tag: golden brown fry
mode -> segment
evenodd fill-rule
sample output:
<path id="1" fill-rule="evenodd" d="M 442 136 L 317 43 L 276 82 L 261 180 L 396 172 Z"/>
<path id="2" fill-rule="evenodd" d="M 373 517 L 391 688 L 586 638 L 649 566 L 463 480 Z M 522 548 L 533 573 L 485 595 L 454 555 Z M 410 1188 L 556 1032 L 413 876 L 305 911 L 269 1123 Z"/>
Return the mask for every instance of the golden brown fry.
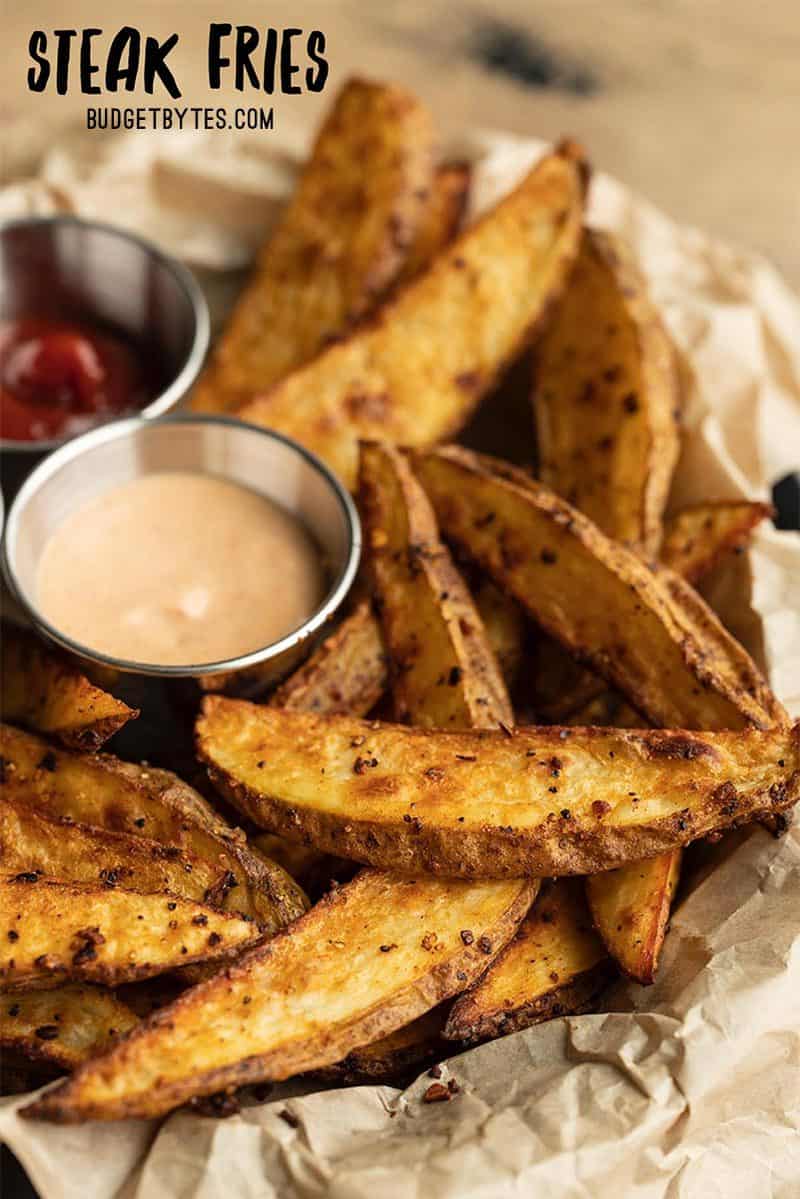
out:
<path id="1" fill-rule="evenodd" d="M 441 543 L 431 506 L 403 455 L 391 446 L 364 443 L 361 450 L 360 497 L 369 569 L 373 579 L 384 637 L 394 669 L 392 692 L 396 718 L 426 727 L 494 727 L 514 724 L 510 701 L 475 604 L 446 547 Z"/>
<path id="2" fill-rule="evenodd" d="M 350 79 L 341 90 L 323 127 L 282 220 L 261 251 L 253 278 L 241 297 L 207 371 L 193 394 L 192 407 L 201 411 L 229 412 L 304 363 L 366 313 L 398 278 L 427 214 L 428 197 L 433 180 L 433 130 L 428 112 L 410 93 L 400 87 Z"/>
<path id="3" fill-rule="evenodd" d="M 738 728 L 750 723 L 762 728 L 787 718 L 749 656 L 696 594 L 666 567 L 654 572 L 633 552 L 606 537 L 594 524 L 556 495 L 516 469 L 455 446 L 415 455 L 415 468 L 433 504 L 443 531 L 502 585 L 548 633 L 627 696 L 631 703 L 654 723 L 676 728 Z"/>
<path id="4" fill-rule="evenodd" d="M 362 601 L 303 666 L 298 669 L 275 693 L 271 701 L 272 705 L 299 711 L 312 711 L 366 715 L 382 696 L 388 681 L 386 654 L 380 629 L 368 602 Z"/>
<path id="5" fill-rule="evenodd" d="M 626 975 L 640 983 L 649 984 L 654 981 L 675 891 L 680 875 L 681 852 L 674 852 L 587 878 L 586 892 L 594 923 L 603 941 Z"/>
<path id="6" fill-rule="evenodd" d="M 266 932 L 273 932 L 303 912 L 307 903 L 299 888 L 280 866 L 256 857 L 248 848 L 242 831 L 228 826 L 198 793 L 170 772 L 123 762 L 108 754 L 84 755 L 54 748 L 40 738 L 2 724 L 0 728 L 0 757 L 3 769 L 3 797 L 14 804 L 32 808 L 49 818 L 64 818 L 118 832 L 147 837 L 201 858 L 231 875 L 236 885 L 229 889 L 222 903 L 223 909 L 252 916 Z"/>
<path id="7" fill-rule="evenodd" d="M 165 892 L 221 907 L 236 882 L 222 864 L 214 864 L 194 855 L 151 839 L 106 830 L 41 815 L 29 806 L 0 799 L 0 860 L 5 874 L 32 872 L 60 881 L 154 893 Z"/>
<path id="8" fill-rule="evenodd" d="M 524 656 L 526 635 L 525 619 L 519 606 L 513 599 L 499 590 L 490 579 L 483 577 L 477 584 L 474 594 L 475 603 L 482 620 L 486 634 L 507 686 L 511 689 L 519 675 Z"/>
<path id="9" fill-rule="evenodd" d="M 561 289 L 579 242 L 587 172 L 581 150 L 567 143 L 545 158 L 499 206 L 463 233 L 418 279 L 407 286 L 369 322 L 236 412 L 242 419 L 286 432 L 320 455 L 351 488 L 356 483 L 359 438 L 427 446 L 457 431 L 505 367 L 533 335 L 537 323 Z"/>
<path id="10" fill-rule="evenodd" d="M 696 583 L 712 570 L 725 555 L 744 546 L 757 526 L 764 520 L 772 516 L 773 510 L 769 504 L 749 501 L 721 501 L 702 503 L 687 507 L 679 511 L 666 521 L 664 539 L 661 551 L 662 562 L 691 583 Z"/>
<path id="11" fill-rule="evenodd" d="M 0 980 L 4 989 L 57 985 L 66 979 L 114 985 L 148 977 L 194 962 L 214 961 L 240 951 L 259 937 L 258 927 L 251 921 L 181 898 L 45 880 L 30 872 L 0 880 Z"/>
<path id="12" fill-rule="evenodd" d="M 456 884 L 449 882 L 399 880 L 369 870 L 327 896 L 294 925 L 148 1019 L 108 1053 L 79 1069 L 72 1078 L 26 1109 L 25 1115 L 65 1122 L 159 1115 L 197 1096 L 248 1083 L 282 1079 L 339 1062 L 353 1050 L 408 1023 L 477 978 L 491 955 L 507 942 L 530 903 L 533 886 L 527 882 Z"/>
<path id="13" fill-rule="evenodd" d="M 556 1017 L 586 1011 L 614 974 L 613 966 L 602 942 L 593 929 L 583 890 L 583 880 L 563 878 L 544 887 L 513 939 L 480 981 L 456 1000 L 450 1012 L 444 1032 L 446 1038 L 470 1043 L 506 1034 Z"/>
<path id="14" fill-rule="evenodd" d="M 656 554 L 663 534 L 661 520 L 679 450 L 678 422 L 680 397 L 674 350 L 643 279 L 618 241 L 606 233 L 585 229 L 577 262 L 562 300 L 536 348 L 534 401 L 540 458 L 540 479 L 590 518 L 610 537 L 641 547 L 648 554 Z"/>
<path id="15" fill-rule="evenodd" d="M 138 1023 L 138 1017 L 110 991 L 89 985 L 65 984 L 51 990 L 39 990 L 0 995 L 0 1048 L 4 1054 L 10 1050 L 23 1054 L 28 1060 L 48 1062 L 69 1071 L 106 1049 L 119 1036 L 129 1031 Z"/>
<path id="16" fill-rule="evenodd" d="M 396 1082 L 400 1076 L 412 1069 L 418 1069 L 438 1056 L 449 1054 L 453 1048 L 442 1038 L 449 1002 L 433 1008 L 418 1018 L 371 1043 L 352 1050 L 342 1061 L 316 1072 L 317 1076 L 332 1081 L 355 1082 Z"/>
<path id="17" fill-rule="evenodd" d="M 491 730 L 456 732 L 423 730 L 344 717 L 294 713 L 208 696 L 198 726 L 198 750 L 223 793 L 255 823 L 295 839 L 308 837 L 317 848 L 398 872 L 472 878 L 588 874 L 668 851 L 709 832 L 790 807 L 800 793 L 800 727 L 720 733 L 540 728 L 517 730 L 513 736 Z"/>
<path id="18" fill-rule="evenodd" d="M 129 720 L 138 716 L 138 712 L 92 684 L 66 656 L 47 648 L 33 635 L 15 626 L 4 624 L 2 628 L 2 648 L 3 668 L 0 674 L 0 709 L 3 719 L 16 722 L 39 732 L 55 736 L 65 745 L 85 749 L 97 749 Z"/>
<path id="19" fill-rule="evenodd" d="M 407 283 L 421 273 L 454 238 L 459 231 L 465 211 L 469 187 L 471 170 L 468 163 L 449 163 L 439 167 L 435 173 L 430 194 L 421 222 L 398 280 L 399 284 Z"/>
<path id="20" fill-rule="evenodd" d="M 773 511 L 768 505 L 744 501 L 699 504 L 685 509 L 666 522 L 665 535 L 660 554 L 662 563 L 694 584 L 711 572 L 726 555 L 745 545 L 754 528 Z M 537 712 L 549 722 L 574 724 L 617 723 L 617 717 L 602 718 L 603 711 L 618 705 L 620 700 L 611 701 L 601 679 L 576 663 L 557 642 L 543 637 L 538 648 L 534 700 Z M 624 727 L 628 726 L 631 718 L 629 709 L 624 718 Z M 595 720 L 593 713 L 601 715 Z"/>

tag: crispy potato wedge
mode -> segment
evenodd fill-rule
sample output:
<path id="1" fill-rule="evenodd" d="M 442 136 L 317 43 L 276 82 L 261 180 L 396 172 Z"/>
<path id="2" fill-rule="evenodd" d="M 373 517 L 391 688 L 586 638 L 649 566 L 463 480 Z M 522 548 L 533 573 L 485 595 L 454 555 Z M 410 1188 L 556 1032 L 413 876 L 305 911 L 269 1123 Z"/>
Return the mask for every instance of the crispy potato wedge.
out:
<path id="1" fill-rule="evenodd" d="M 750 723 L 762 728 L 786 720 L 786 715 L 747 653 L 725 630 L 709 607 L 671 571 L 650 568 L 638 555 L 606 537 L 587 517 L 519 470 L 455 446 L 415 455 L 415 468 L 433 504 L 442 530 L 506 589 L 548 633 L 618 689 L 653 723 L 675 728 L 738 728 Z"/>
<path id="2" fill-rule="evenodd" d="M 577 261 L 562 299 L 535 349 L 534 402 L 542 481 L 595 522 L 609 537 L 639 546 L 650 555 L 657 553 L 662 534 L 662 517 L 679 450 L 679 385 L 674 350 L 658 313 L 648 296 L 646 283 L 620 243 L 610 235 L 585 228 Z"/>
<path id="3" fill-rule="evenodd" d="M 219 697 L 207 697 L 198 724 L 198 751 L 218 788 L 256 824 L 295 839 L 307 838 L 320 849 L 398 872 L 476 878 L 594 873 L 676 848 L 709 832 L 790 807 L 800 793 L 800 727 L 704 734 L 684 731 L 533 728 L 515 731 L 431 731 L 338 716 L 292 713 Z"/>
<path id="4" fill-rule="evenodd" d="M 593 928 L 583 889 L 583 879 L 562 878 L 544 887 L 510 943 L 481 979 L 454 1002 L 444 1030 L 444 1038 L 470 1043 L 510 1033 L 553 1018 L 587 1010 L 613 976 L 614 969 L 602 942 Z"/>
<path id="5" fill-rule="evenodd" d="M 428 446 L 457 431 L 500 373 L 530 339 L 542 315 L 559 294 L 578 247 L 588 172 L 581 150 L 566 143 L 547 157 L 492 211 L 464 232 L 418 279 L 406 286 L 366 324 L 236 412 L 242 419 L 286 432 L 320 455 L 352 489 L 356 482 L 359 438 Z"/>
<path id="6" fill-rule="evenodd" d="M 753 531 L 772 511 L 768 505 L 743 501 L 699 504 L 683 510 L 667 521 L 660 556 L 662 563 L 691 583 L 698 582 L 713 570 L 726 555 L 744 546 Z M 609 710 L 610 699 L 602 680 L 576 663 L 557 642 L 545 637 L 538 647 L 534 699 L 537 711 L 549 722 L 579 724 L 601 723 L 616 724 L 616 718 L 592 719 L 592 712 Z M 624 727 L 628 727 L 629 713 L 624 720 Z"/>
<path id="7" fill-rule="evenodd" d="M 265 932 L 274 932 L 303 912 L 307 905 L 301 890 L 279 865 L 257 857 L 249 850 L 242 832 L 227 825 L 198 793 L 170 772 L 123 762 L 107 754 L 83 755 L 57 749 L 35 736 L 2 724 L 0 728 L 0 756 L 3 778 L 3 797 L 10 802 L 32 808 L 48 818 L 65 818 L 111 831 L 149 838 L 201 859 L 231 875 L 234 883 L 221 901 L 223 909 L 252 917 Z"/>
<path id="8" fill-rule="evenodd" d="M 512 726 L 514 718 L 508 694 L 471 594 L 441 540 L 430 504 L 401 452 L 387 444 L 363 443 L 361 451 L 359 498 L 368 550 L 367 564 L 373 581 L 385 641 L 393 667 L 392 693 L 396 718 L 425 727 L 454 728 Z"/>
<path id="9" fill-rule="evenodd" d="M 586 878 L 586 892 L 594 923 L 604 943 L 627 976 L 645 985 L 654 982 L 674 895 L 680 877 L 681 851 L 676 851 Z"/>
<path id="10" fill-rule="evenodd" d="M 459 231 L 465 212 L 469 189 L 471 170 L 468 163 L 446 163 L 437 168 L 423 216 L 398 279 L 398 284 L 404 284 L 418 276 L 454 238 Z"/>
<path id="11" fill-rule="evenodd" d="M 334 1064 L 353 1050 L 406 1024 L 479 977 L 490 954 L 507 942 L 530 903 L 533 885 L 527 881 L 469 884 L 403 880 L 367 870 L 346 886 L 333 891 L 296 923 L 148 1019 L 108 1053 L 83 1066 L 66 1082 L 24 1110 L 26 1115 L 66 1122 L 159 1115 L 195 1097 L 244 1084 L 281 1079 Z"/>
<path id="12" fill-rule="evenodd" d="M 62 881 L 155 893 L 166 892 L 220 908 L 236 884 L 231 872 L 222 864 L 215 864 L 197 856 L 150 839 L 96 828 L 67 820 L 43 816 L 27 805 L 10 802 L 2 798 L 0 802 L 0 861 L 5 874 L 32 872 Z"/>
<path id="13" fill-rule="evenodd" d="M 396 280 L 428 215 L 434 174 L 432 121 L 426 110 L 406 89 L 352 78 L 340 90 L 282 219 L 262 249 L 252 279 L 244 291 L 192 399 L 192 407 L 200 411 L 229 412 L 304 363 L 366 313 Z"/>
<path id="14" fill-rule="evenodd" d="M 3 670 L 0 674 L 0 710 L 4 719 L 16 722 L 36 731 L 57 737 L 63 744 L 80 749 L 96 749 L 131 719 L 140 714 L 92 684 L 67 657 L 47 648 L 33 634 L 6 623 L 2 627 Z"/>
<path id="15" fill-rule="evenodd" d="M 442 1037 L 450 1002 L 449 1001 L 432 1009 L 408 1024 L 373 1042 L 353 1050 L 340 1062 L 316 1072 L 316 1076 L 328 1080 L 352 1083 L 365 1082 L 396 1082 L 398 1078 L 412 1069 L 417 1070 L 437 1057 L 449 1054 L 453 1048 Z"/>
<path id="16" fill-rule="evenodd" d="M 24 873 L 0 880 L 0 977 L 2 989 L 51 986 L 67 979 L 113 985 L 149 977 L 189 963 L 219 960 L 248 946 L 259 936 L 258 927 L 251 921 L 182 898 L 59 882 Z"/>
<path id="17" fill-rule="evenodd" d="M 382 696 L 388 681 L 386 653 L 380 629 L 369 602 L 361 601 L 331 636 L 275 693 L 271 701 L 273 705 L 294 710 L 366 715 Z"/>
<path id="18" fill-rule="evenodd" d="M 663 563 L 691 583 L 696 583 L 711 571 L 727 553 L 733 552 L 746 545 L 757 526 L 774 514 L 770 504 L 747 501 L 720 501 L 703 503 L 684 508 L 667 520 L 660 557 Z"/>
<path id="19" fill-rule="evenodd" d="M 110 991 L 88 985 L 66 984 L 51 990 L 41 990 L 0 995 L 0 1048 L 4 1052 L 13 1050 L 31 1060 L 48 1062 L 69 1072 L 88 1059 L 106 1050 L 117 1037 L 129 1031 L 138 1023 L 138 1017 Z"/>

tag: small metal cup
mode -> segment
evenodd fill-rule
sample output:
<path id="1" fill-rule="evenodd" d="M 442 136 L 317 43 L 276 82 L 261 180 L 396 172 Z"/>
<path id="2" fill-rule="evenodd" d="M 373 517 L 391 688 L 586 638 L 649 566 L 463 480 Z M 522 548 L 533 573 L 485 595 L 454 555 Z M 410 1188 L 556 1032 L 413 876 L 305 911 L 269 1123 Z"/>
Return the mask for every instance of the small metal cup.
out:
<path id="1" fill-rule="evenodd" d="M 157 420 L 130 418 L 92 431 L 70 441 L 45 459 L 27 478 L 8 513 L 3 548 L 3 569 L 10 589 L 31 622 L 42 635 L 88 664 L 129 674 L 164 679 L 208 679 L 218 675 L 255 674 L 264 687 L 288 672 L 307 652 L 347 595 L 358 568 L 361 546 L 360 520 L 351 497 L 327 467 L 305 448 L 277 432 L 222 417 L 175 415 Z M 275 501 L 304 523 L 323 551 L 330 581 L 326 596 L 315 612 L 299 627 L 277 641 L 231 660 L 181 665 L 158 665 L 114 658 L 73 641 L 51 625 L 39 611 L 36 595 L 37 569 L 45 546 L 56 528 L 76 510 L 113 487 L 162 470 L 207 473 L 239 483 Z"/>
<path id="2" fill-rule="evenodd" d="M 209 318 L 205 299 L 190 271 L 141 238 L 114 227 L 69 216 L 8 221 L 0 227 L 0 320 L 30 316 L 71 320 L 115 328 L 160 366 L 163 382 L 157 395 L 142 410 L 142 416 L 153 417 L 168 412 L 188 393 L 201 368 L 209 343 Z M 34 441 L 0 440 L 6 500 L 41 457 L 68 438 Z"/>

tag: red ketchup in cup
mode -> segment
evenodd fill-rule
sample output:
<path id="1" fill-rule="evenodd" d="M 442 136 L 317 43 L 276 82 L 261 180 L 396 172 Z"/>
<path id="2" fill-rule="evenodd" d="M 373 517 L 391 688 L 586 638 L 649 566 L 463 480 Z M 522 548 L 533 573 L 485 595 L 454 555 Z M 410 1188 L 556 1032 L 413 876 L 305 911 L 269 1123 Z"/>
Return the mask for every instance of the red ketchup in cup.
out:
<path id="1" fill-rule="evenodd" d="M 119 335 L 89 324 L 49 318 L 25 317 L 0 323 L 0 435 L 9 440 L 36 442 L 74 435 L 105 421 L 140 410 L 153 396 L 136 349 Z"/>

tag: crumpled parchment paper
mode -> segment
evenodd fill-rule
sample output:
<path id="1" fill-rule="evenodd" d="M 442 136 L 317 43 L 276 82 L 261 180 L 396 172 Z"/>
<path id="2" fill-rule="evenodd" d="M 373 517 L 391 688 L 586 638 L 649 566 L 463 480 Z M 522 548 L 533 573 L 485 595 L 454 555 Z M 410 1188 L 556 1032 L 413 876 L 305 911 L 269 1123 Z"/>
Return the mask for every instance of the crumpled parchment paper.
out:
<path id="1" fill-rule="evenodd" d="M 28 1099 L 0 1100 L 0 1130 L 45 1199 L 371 1199 L 502 1199 L 539 1194 L 555 1199 L 791 1199 L 800 1194 L 800 821 L 778 842 L 760 828 L 734 834 L 721 843 L 717 868 L 695 884 L 674 914 L 658 980 L 651 989 L 620 983 L 606 1000 L 607 1013 L 560 1019 L 455 1056 L 443 1069 L 462 1089 L 448 1104 L 422 1105 L 425 1074 L 404 1092 L 386 1086 L 320 1090 L 287 1083 L 269 1101 L 222 1122 L 179 1112 L 164 1121 L 62 1128 L 22 1121 L 15 1112 Z M 705 498 L 767 497 L 770 482 L 800 464 L 800 305 L 770 264 L 675 223 L 614 180 L 599 173 L 592 184 L 590 222 L 624 235 L 638 258 L 683 357 L 687 386 L 686 438 L 672 501 L 675 506 Z M 229 269 L 242 267 L 289 192 L 303 137 L 290 144 L 213 134 L 180 138 L 135 134 L 109 142 L 65 141 L 47 155 L 37 178 L 0 192 L 1 215 L 69 209 L 92 217 L 113 211 L 115 220 L 154 238 L 198 269 L 220 311 L 231 295 Z M 795 715 L 800 715 L 800 536 L 767 529 L 758 532 L 751 550 L 719 572 L 707 591 L 711 601 L 769 672 L 775 690 Z M 472 136 L 454 149 L 476 162 L 471 205 L 474 214 L 507 190 L 542 151 L 541 143 L 486 134 Z"/>

